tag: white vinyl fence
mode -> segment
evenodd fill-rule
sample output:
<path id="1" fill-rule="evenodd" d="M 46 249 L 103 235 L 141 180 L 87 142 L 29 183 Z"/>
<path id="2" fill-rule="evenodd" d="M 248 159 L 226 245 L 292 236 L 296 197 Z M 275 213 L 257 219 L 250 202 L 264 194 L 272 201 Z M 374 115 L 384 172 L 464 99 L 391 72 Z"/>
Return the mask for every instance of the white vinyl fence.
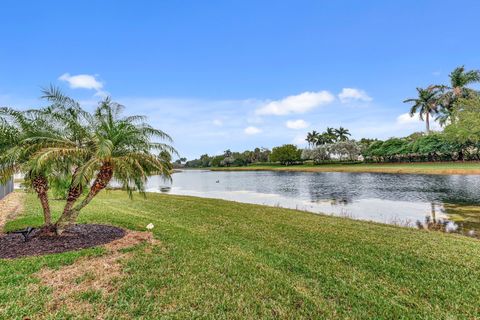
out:
<path id="1" fill-rule="evenodd" d="M 13 177 L 8 183 L 4 185 L 0 185 L 0 200 L 3 199 L 3 198 L 14 190 L 14 186 Z"/>

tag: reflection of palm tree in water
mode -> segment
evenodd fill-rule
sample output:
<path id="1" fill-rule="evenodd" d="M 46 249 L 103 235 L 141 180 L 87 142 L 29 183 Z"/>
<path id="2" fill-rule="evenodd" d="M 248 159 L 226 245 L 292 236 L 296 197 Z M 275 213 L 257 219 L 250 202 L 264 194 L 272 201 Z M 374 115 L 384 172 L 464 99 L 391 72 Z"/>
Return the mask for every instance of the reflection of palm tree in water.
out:
<path id="1" fill-rule="evenodd" d="M 352 200 L 347 198 L 335 198 L 331 199 L 331 204 L 334 205 L 346 205 L 352 202 Z"/>
<path id="2" fill-rule="evenodd" d="M 447 226 L 449 222 L 448 220 L 443 220 L 441 219 L 437 220 L 435 203 L 431 201 L 431 210 L 430 215 L 427 215 L 423 224 L 420 220 L 417 220 L 417 227 L 420 229 L 436 230 L 437 231 L 448 232 L 447 227 Z"/>
<path id="3" fill-rule="evenodd" d="M 477 202 L 472 204 L 462 203 L 451 203 L 445 202 L 443 205 L 443 212 L 448 218 L 451 221 L 457 226 L 457 231 L 460 233 L 464 233 L 469 234 L 473 233 L 480 237 L 480 207 Z"/>
<path id="4" fill-rule="evenodd" d="M 432 220 L 435 224 L 437 222 L 436 219 L 436 214 L 435 203 L 433 202 L 431 202 L 431 214 Z"/>
<path id="5" fill-rule="evenodd" d="M 450 232 L 457 233 L 473 237 L 480 237 L 480 236 L 476 230 L 480 230 L 480 223 L 476 222 L 466 221 L 462 219 L 468 218 L 468 216 L 464 213 L 461 221 L 455 221 L 455 219 L 452 219 L 452 215 L 461 215 L 461 208 L 456 210 L 451 207 L 453 205 L 443 204 L 443 210 L 441 205 L 440 210 L 448 216 L 448 219 L 437 219 L 436 214 L 436 208 L 436 204 L 432 202 L 431 205 L 431 211 L 430 215 L 425 217 L 425 221 L 423 224 L 419 219 L 417 222 L 417 227 L 420 229 L 425 229 L 446 232 Z M 455 227 L 450 229 L 448 226 L 450 222 L 454 223 Z"/>

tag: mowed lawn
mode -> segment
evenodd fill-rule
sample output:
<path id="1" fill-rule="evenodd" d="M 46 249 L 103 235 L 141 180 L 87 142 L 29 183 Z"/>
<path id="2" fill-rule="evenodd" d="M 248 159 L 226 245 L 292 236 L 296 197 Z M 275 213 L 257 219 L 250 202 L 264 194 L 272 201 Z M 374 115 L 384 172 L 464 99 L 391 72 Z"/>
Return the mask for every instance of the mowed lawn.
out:
<path id="1" fill-rule="evenodd" d="M 449 319 L 480 319 L 480 241 L 465 237 L 311 214 L 292 210 L 201 198 L 153 194 L 144 199 L 138 196 L 131 200 L 121 190 L 101 193 L 81 215 L 81 222 L 108 223 L 135 230 L 144 230 L 148 223 L 154 223 L 154 234 L 161 244 L 149 250 L 139 246 L 129 250 L 132 254 L 122 264 L 123 279 L 115 282 L 114 294 L 90 292 L 78 295 L 78 303 L 87 302 L 93 306 L 89 313 L 76 312 L 61 304 L 54 311 L 45 309 L 53 288 L 43 287 L 32 292 L 29 288 L 40 285 L 35 273 L 44 267 L 57 268 L 74 263 L 78 259 L 92 258 L 107 254 L 101 249 L 89 249 L 78 252 L 0 262 L 0 319 L 42 318 L 55 319 L 79 318 L 132 319 L 190 319 L 195 318 L 218 319 L 301 319 L 396 319 L 400 318 Z M 28 195 L 24 216 L 6 225 L 9 230 L 40 223 L 40 210 L 34 195 Z M 59 212 L 62 202 L 52 201 L 55 210 Z"/>
<path id="2" fill-rule="evenodd" d="M 480 174 L 480 162 L 432 162 L 430 163 L 376 163 L 370 164 L 366 163 L 356 164 L 334 164 L 314 165 L 310 164 L 285 166 L 272 164 L 273 165 L 254 165 L 243 167 L 233 167 L 207 168 L 216 171 L 291 171 L 314 172 L 361 172 L 384 173 L 423 174 Z"/>

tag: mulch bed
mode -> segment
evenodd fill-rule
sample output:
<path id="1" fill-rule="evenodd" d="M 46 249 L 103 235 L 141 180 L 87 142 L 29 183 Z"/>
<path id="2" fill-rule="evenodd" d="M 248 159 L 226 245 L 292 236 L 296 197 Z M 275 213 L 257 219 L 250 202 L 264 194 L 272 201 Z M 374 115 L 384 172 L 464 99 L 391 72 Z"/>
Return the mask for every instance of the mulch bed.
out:
<path id="1" fill-rule="evenodd" d="M 124 237 L 126 234 L 125 230 L 114 226 L 94 224 L 79 224 L 71 227 L 60 236 L 52 236 L 41 234 L 38 228 L 32 232 L 27 242 L 24 241 L 24 237 L 20 234 L 15 234 L 11 233 L 5 234 L 0 234 L 0 259 L 6 259 L 30 256 L 35 256 L 54 253 L 58 253 L 88 248 L 105 244 Z"/>

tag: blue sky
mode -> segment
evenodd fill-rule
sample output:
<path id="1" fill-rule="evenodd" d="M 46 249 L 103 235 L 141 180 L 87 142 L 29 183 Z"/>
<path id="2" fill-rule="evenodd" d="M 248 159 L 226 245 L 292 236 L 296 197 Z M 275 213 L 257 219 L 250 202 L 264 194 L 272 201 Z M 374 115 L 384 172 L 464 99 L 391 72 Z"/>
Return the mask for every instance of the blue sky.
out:
<path id="1" fill-rule="evenodd" d="M 51 83 L 62 87 L 64 91 L 91 109 L 105 93 L 127 106 L 127 113 L 148 115 L 152 124 L 171 134 L 180 153 L 191 159 L 203 153 L 215 154 L 227 149 L 242 150 L 259 146 L 270 147 L 291 142 L 301 144 L 306 132 L 315 129 L 320 132 L 327 126 L 343 126 L 349 128 L 355 138 L 400 136 L 423 129 L 423 124 L 404 116 L 409 107 L 401 101 L 415 95 L 415 87 L 446 82 L 451 69 L 463 64 L 468 68 L 480 68 L 478 33 L 480 29 L 480 1 L 171 1 L 4 1 L 0 13 L 0 104 L 25 108 L 39 105 L 40 88 Z"/>

